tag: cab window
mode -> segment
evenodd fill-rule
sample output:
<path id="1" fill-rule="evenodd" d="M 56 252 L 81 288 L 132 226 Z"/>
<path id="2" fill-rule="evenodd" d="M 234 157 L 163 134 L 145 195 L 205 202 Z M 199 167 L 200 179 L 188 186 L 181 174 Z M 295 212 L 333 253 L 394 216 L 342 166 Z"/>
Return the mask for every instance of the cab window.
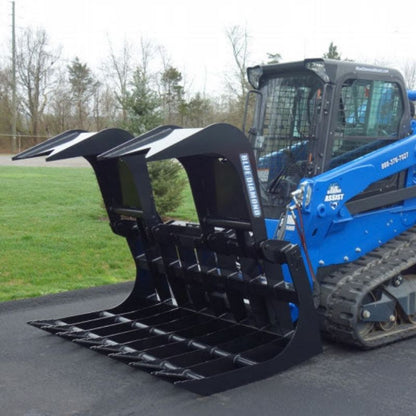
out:
<path id="1" fill-rule="evenodd" d="M 389 140 L 393 141 L 398 137 L 399 126 L 403 113 L 403 105 L 399 86 L 393 82 L 373 80 L 352 79 L 346 81 L 342 86 L 339 101 L 335 132 L 335 138 L 332 149 L 330 168 L 341 165 L 386 145 Z"/>

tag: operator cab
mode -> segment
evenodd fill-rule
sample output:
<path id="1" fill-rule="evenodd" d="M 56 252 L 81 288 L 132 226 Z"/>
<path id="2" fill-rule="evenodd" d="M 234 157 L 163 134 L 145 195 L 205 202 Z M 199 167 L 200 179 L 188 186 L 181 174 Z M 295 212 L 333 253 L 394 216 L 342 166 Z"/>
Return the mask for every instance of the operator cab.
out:
<path id="1" fill-rule="evenodd" d="M 263 205 L 267 218 L 279 218 L 290 201 L 290 195 L 297 187 L 301 179 L 335 168 L 409 134 L 410 124 L 410 111 L 402 76 L 395 70 L 341 61 L 318 59 L 312 59 L 293 63 L 259 66 L 248 68 L 248 78 L 257 96 L 253 126 L 248 132 L 256 158 Z M 395 177 L 391 186 L 397 186 Z"/>

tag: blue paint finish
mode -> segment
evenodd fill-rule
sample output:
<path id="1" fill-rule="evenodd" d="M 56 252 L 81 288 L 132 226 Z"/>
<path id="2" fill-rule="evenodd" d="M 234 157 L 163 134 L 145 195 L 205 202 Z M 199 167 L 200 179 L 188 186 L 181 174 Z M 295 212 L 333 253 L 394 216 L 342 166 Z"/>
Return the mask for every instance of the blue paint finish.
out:
<path id="1" fill-rule="evenodd" d="M 311 199 L 307 205 L 305 200 L 301 209 L 308 252 L 315 274 L 319 267 L 345 263 L 353 261 L 373 250 L 416 224 L 416 198 L 409 199 L 390 208 L 383 208 L 352 216 L 345 204 L 373 183 L 401 171 L 407 171 L 405 186 L 416 186 L 416 135 L 412 135 L 342 165 L 315 177 L 302 180 L 302 185 L 311 189 Z M 300 242 L 299 236 L 293 224 L 287 221 L 284 239 L 300 245 L 306 265 L 306 257 Z M 270 219 L 266 221 L 269 239 L 272 235 L 273 227 Z M 285 272 L 285 280 L 290 281 L 290 276 Z M 298 214 L 295 209 L 296 220 L 299 224 Z"/>
<path id="2" fill-rule="evenodd" d="M 416 120 L 414 119 L 412 119 L 411 122 L 411 129 L 414 135 L 415 133 L 416 135 Z"/>
<path id="3" fill-rule="evenodd" d="M 277 228 L 279 223 L 279 220 L 275 219 L 267 219 L 266 217 L 265 221 L 267 236 L 268 239 L 275 239 L 276 237 Z"/>
<path id="4" fill-rule="evenodd" d="M 408 90 L 407 93 L 409 100 L 414 101 L 416 101 L 416 90 Z"/>

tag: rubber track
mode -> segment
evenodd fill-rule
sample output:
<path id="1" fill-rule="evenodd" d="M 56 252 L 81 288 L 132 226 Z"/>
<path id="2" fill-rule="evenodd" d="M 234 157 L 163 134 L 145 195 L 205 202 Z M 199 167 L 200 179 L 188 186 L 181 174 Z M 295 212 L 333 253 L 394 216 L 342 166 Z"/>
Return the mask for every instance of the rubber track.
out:
<path id="1" fill-rule="evenodd" d="M 399 323 L 395 330 L 390 332 L 384 332 L 380 330 L 373 331 L 363 338 L 357 331 L 357 325 L 358 317 L 361 311 L 360 305 L 365 296 L 373 290 L 416 263 L 416 226 L 410 229 L 378 248 L 354 262 L 349 263 L 321 280 L 321 302 L 318 310 L 323 334 L 336 341 L 356 346 L 365 349 L 373 348 L 394 342 L 416 334 L 416 325 L 405 323 Z"/>

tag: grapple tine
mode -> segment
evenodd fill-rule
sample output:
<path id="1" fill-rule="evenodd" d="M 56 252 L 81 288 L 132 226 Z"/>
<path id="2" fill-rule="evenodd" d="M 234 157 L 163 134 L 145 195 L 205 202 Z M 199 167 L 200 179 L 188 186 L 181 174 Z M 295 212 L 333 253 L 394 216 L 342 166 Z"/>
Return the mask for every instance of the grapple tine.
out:
<path id="1" fill-rule="evenodd" d="M 38 320 L 34 321 L 30 321 L 26 323 L 37 328 L 42 329 L 45 327 L 53 327 L 55 328 L 59 326 L 62 328 L 67 324 L 64 322 L 59 323 L 57 320 Z"/>
<path id="2" fill-rule="evenodd" d="M 45 325 L 37 327 L 43 330 L 52 334 L 62 333 L 67 331 L 68 330 L 68 326 L 54 325 Z"/>
<path id="3" fill-rule="evenodd" d="M 63 331 L 61 332 L 56 332 L 55 335 L 70 340 L 75 340 L 82 337 L 86 335 L 82 335 L 75 331 Z"/>
<path id="4" fill-rule="evenodd" d="M 137 361 L 141 360 L 137 353 L 128 353 L 116 352 L 118 353 L 114 353 L 108 354 L 108 357 L 121 361 L 127 364 L 131 362 Z"/>
<path id="5" fill-rule="evenodd" d="M 103 339 L 99 338 L 93 339 L 95 338 L 74 338 L 72 341 L 75 343 L 80 344 L 89 348 L 95 346 L 101 345 L 103 343 Z"/>
<path id="6" fill-rule="evenodd" d="M 84 156 L 93 166 L 103 197 L 113 232 L 126 239 L 136 265 L 136 280 L 133 290 L 124 302 L 114 308 L 55 320 L 41 321 L 30 324 L 60 335 L 108 356 L 172 381 L 179 386 L 201 394 L 210 394 L 273 375 L 321 352 L 317 315 L 313 303 L 310 285 L 299 248 L 284 241 L 268 240 L 252 151 L 247 140 L 239 130 L 231 126 L 220 124 L 201 129 L 184 129 L 166 125 L 133 139 L 118 130 L 104 131 L 89 136 L 83 140 L 73 140 L 53 149 L 49 159 Z M 199 224 L 186 224 L 174 221 L 163 223 L 155 207 L 147 162 L 176 157 L 186 170 L 199 220 Z"/>
<path id="7" fill-rule="evenodd" d="M 94 345 L 90 346 L 90 349 L 95 351 L 106 355 L 113 354 L 120 352 L 120 346 L 115 345 L 111 346 L 112 345 L 104 345 L 100 344 L 102 345 Z"/>
<path id="8" fill-rule="evenodd" d="M 173 379 L 175 384 L 181 381 L 196 381 L 205 378 L 201 375 L 189 370 L 162 370 L 158 371 L 152 372 L 152 375 L 154 375 L 171 379 Z"/>
<path id="9" fill-rule="evenodd" d="M 135 361 L 131 362 L 129 362 L 128 365 L 145 370 L 145 371 L 152 372 L 156 370 L 163 370 L 163 366 L 155 362 Z"/>

